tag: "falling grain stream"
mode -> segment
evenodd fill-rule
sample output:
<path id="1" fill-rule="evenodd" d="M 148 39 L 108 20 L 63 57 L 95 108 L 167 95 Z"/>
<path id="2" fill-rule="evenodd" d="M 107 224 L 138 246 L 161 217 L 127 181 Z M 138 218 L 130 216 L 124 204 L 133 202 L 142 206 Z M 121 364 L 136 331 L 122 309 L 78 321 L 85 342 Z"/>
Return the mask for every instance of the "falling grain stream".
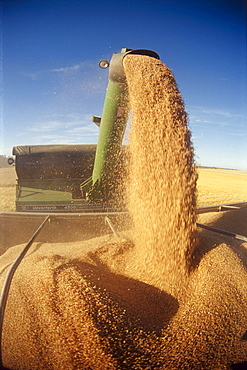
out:
<path id="1" fill-rule="evenodd" d="M 128 55 L 123 59 L 133 116 L 130 137 L 130 164 L 124 191 L 134 227 L 119 237 L 106 235 L 85 241 L 72 243 L 35 243 L 17 270 L 12 284 L 6 311 L 3 334 L 3 363 L 11 369 L 67 369 L 99 370 L 118 369 L 230 369 L 230 364 L 247 360 L 247 343 L 246 339 L 247 323 L 247 245 L 206 231 L 198 233 L 196 229 L 196 188 L 197 174 L 195 170 L 193 149 L 183 103 L 172 73 L 162 62 L 146 56 Z M 23 246 L 15 246 L 7 251 L 0 259 L 2 283 L 8 267 Z M 229 212 L 224 212 L 223 217 L 226 223 Z M 242 210 L 242 217 L 247 216 Z"/>

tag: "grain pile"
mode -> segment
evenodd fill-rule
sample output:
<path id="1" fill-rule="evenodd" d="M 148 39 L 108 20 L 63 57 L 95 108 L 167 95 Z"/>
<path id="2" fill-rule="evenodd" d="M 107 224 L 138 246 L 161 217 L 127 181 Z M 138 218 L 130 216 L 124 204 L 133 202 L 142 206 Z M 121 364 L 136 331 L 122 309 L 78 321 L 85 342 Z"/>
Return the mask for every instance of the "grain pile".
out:
<path id="1" fill-rule="evenodd" d="M 124 59 L 134 117 L 130 142 L 131 148 L 131 168 L 128 189 L 130 209 L 134 224 L 134 231 L 117 238 L 107 235 L 81 242 L 62 244 L 35 243 L 16 273 L 11 289 L 7 307 L 3 335 L 3 360 L 5 365 L 13 369 L 87 369 L 101 370 L 134 369 L 229 369 L 231 363 L 247 360 L 246 332 L 247 328 L 247 244 L 204 231 L 198 234 L 198 243 L 195 237 L 195 190 L 196 174 L 193 161 L 193 151 L 187 126 L 183 105 L 172 74 L 166 66 L 157 60 L 142 56 L 130 55 Z M 1 273 L 0 278 L 2 282 L 10 263 L 24 246 L 16 246 L 7 251 L 0 259 Z M 199 221 L 217 225 L 218 221 L 227 226 L 232 220 L 232 212 L 225 212 L 220 215 L 201 215 Z M 246 224 L 237 220 L 247 219 L 246 209 L 235 215 L 236 224 L 234 232 L 242 234 Z"/>

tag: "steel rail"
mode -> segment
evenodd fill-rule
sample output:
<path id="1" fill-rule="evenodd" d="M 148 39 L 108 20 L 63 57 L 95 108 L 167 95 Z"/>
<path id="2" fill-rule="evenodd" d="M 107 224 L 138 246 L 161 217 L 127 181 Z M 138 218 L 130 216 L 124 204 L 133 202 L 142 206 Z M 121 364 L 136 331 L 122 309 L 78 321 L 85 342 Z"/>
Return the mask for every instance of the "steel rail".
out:
<path id="1" fill-rule="evenodd" d="M 238 239 L 247 242 L 247 237 L 245 236 L 234 233 L 219 229 L 208 226 L 203 224 L 197 223 L 197 226 L 201 228 L 215 232 L 232 237 L 236 239 Z"/>
<path id="2" fill-rule="evenodd" d="M 5 278 L 5 280 L 1 291 L 0 302 L 0 369 L 7 369 L 3 367 L 2 354 L 2 333 L 3 329 L 4 315 L 6 307 L 8 295 L 13 277 L 16 270 L 19 265 L 29 249 L 34 241 L 36 237 L 49 219 L 51 217 L 47 216 L 30 239 L 22 251 L 13 263 L 10 268 Z"/>
<path id="3" fill-rule="evenodd" d="M 235 203 L 223 204 L 208 206 L 198 207 L 196 211 L 198 215 L 199 214 L 211 212 L 219 212 L 231 210 L 238 210 L 247 207 L 247 202 L 238 202 L 240 203 Z"/>
<path id="4" fill-rule="evenodd" d="M 108 210 L 110 211 L 92 212 L 52 212 L 33 212 L 29 211 L 23 212 L 16 211 L 12 212 L 6 212 L 0 211 L 0 216 L 13 217 L 23 216 L 24 217 L 40 217 L 49 216 L 56 219 L 63 218 L 74 218 L 78 217 L 80 218 L 84 218 L 92 216 L 101 216 L 128 215 L 128 211 L 116 211 Z M 247 208 L 247 202 L 241 202 L 237 203 L 222 204 L 209 206 L 198 207 L 196 211 L 198 214 L 212 212 L 218 212 L 232 210 L 238 210 L 243 208 Z"/>
<path id="5" fill-rule="evenodd" d="M 119 211 L 114 212 L 110 211 L 100 212 L 94 212 L 78 213 L 70 212 L 72 213 L 63 212 L 65 213 L 59 212 L 27 212 L 18 212 L 14 211 L 16 212 L 0 212 L 0 216 L 4 216 L 7 218 L 19 218 L 17 217 L 25 218 L 29 218 L 30 220 L 30 217 L 39 218 L 46 216 L 48 216 L 53 219 L 62 219 L 88 218 L 97 216 L 98 217 L 112 216 L 127 215 L 130 213 L 126 211 L 117 212 Z"/>

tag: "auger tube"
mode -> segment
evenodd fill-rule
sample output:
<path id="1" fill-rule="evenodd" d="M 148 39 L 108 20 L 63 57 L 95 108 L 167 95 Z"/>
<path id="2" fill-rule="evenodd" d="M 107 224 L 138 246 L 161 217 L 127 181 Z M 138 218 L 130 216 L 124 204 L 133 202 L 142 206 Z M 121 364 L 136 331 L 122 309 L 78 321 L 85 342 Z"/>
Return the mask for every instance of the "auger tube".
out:
<path id="1" fill-rule="evenodd" d="M 121 149 L 123 137 L 125 131 L 129 113 L 128 96 L 128 89 L 123 67 L 123 59 L 128 53 L 145 55 L 159 59 L 158 54 L 152 51 L 143 49 L 134 50 L 123 48 L 120 53 L 113 53 L 109 66 L 109 80 L 101 120 L 100 125 L 100 129 L 94 164 L 92 175 L 92 189 L 88 192 L 87 199 L 90 201 L 107 201 L 112 198 L 112 190 L 114 186 L 114 173 Z"/>

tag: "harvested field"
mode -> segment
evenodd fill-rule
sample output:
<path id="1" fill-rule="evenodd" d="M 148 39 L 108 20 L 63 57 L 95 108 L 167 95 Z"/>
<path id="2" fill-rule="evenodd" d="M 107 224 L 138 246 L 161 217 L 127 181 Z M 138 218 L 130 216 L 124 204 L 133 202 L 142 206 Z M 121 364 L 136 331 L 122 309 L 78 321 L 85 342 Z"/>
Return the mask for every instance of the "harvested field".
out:
<path id="1" fill-rule="evenodd" d="M 171 72 L 162 62 L 143 56 L 134 55 L 125 58 L 124 64 L 130 90 L 130 100 L 133 111 L 133 135 L 130 141 L 131 157 L 130 181 L 127 185 L 130 211 L 134 221 L 134 228 L 121 233 L 119 238 L 111 234 L 72 243 L 34 243 L 32 247 L 16 272 L 9 295 L 3 331 L 3 363 L 10 368 L 23 370 L 36 369 L 130 370 L 151 369 L 221 370 L 230 368 L 231 364 L 247 360 L 247 243 L 211 232 L 196 229 L 196 200 L 195 193 L 196 173 L 193 161 L 193 152 L 182 100 Z M 247 209 L 219 213 L 203 214 L 198 217 L 200 222 L 216 227 L 232 228 L 233 232 L 246 235 Z M 0 257 L 0 283 L 2 284 L 10 264 L 22 249 L 23 245 L 12 247 Z M 203 177 L 204 172 L 199 170 L 200 191 L 205 191 L 205 196 L 211 195 L 204 186 Z M 223 203 L 217 182 L 215 204 Z M 48 224 L 42 232 L 46 234 L 53 224 Z M 163 146 L 166 142 L 171 143 L 173 151 Z M 133 170 L 135 163 L 141 183 Z M 140 151 L 146 155 L 137 157 Z M 142 149 L 138 145 L 146 142 Z M 161 112 L 165 113 L 160 120 Z"/>
<path id="2" fill-rule="evenodd" d="M 215 204 L 219 204 L 241 202 L 245 202 L 247 199 L 247 171 L 231 170 L 222 169 L 202 168 L 198 168 L 199 177 L 198 182 L 198 206 L 206 206 Z"/>
<path id="3" fill-rule="evenodd" d="M 0 168 L 0 186 L 2 187 L 15 186 L 16 178 L 15 167 L 13 166 L 6 168 Z"/>
<path id="4" fill-rule="evenodd" d="M 0 211 L 4 211 L 9 212 L 15 211 L 15 196 L 16 188 L 15 190 L 16 176 L 15 169 L 14 167 L 11 167 L 7 168 L 0 168 Z"/>

